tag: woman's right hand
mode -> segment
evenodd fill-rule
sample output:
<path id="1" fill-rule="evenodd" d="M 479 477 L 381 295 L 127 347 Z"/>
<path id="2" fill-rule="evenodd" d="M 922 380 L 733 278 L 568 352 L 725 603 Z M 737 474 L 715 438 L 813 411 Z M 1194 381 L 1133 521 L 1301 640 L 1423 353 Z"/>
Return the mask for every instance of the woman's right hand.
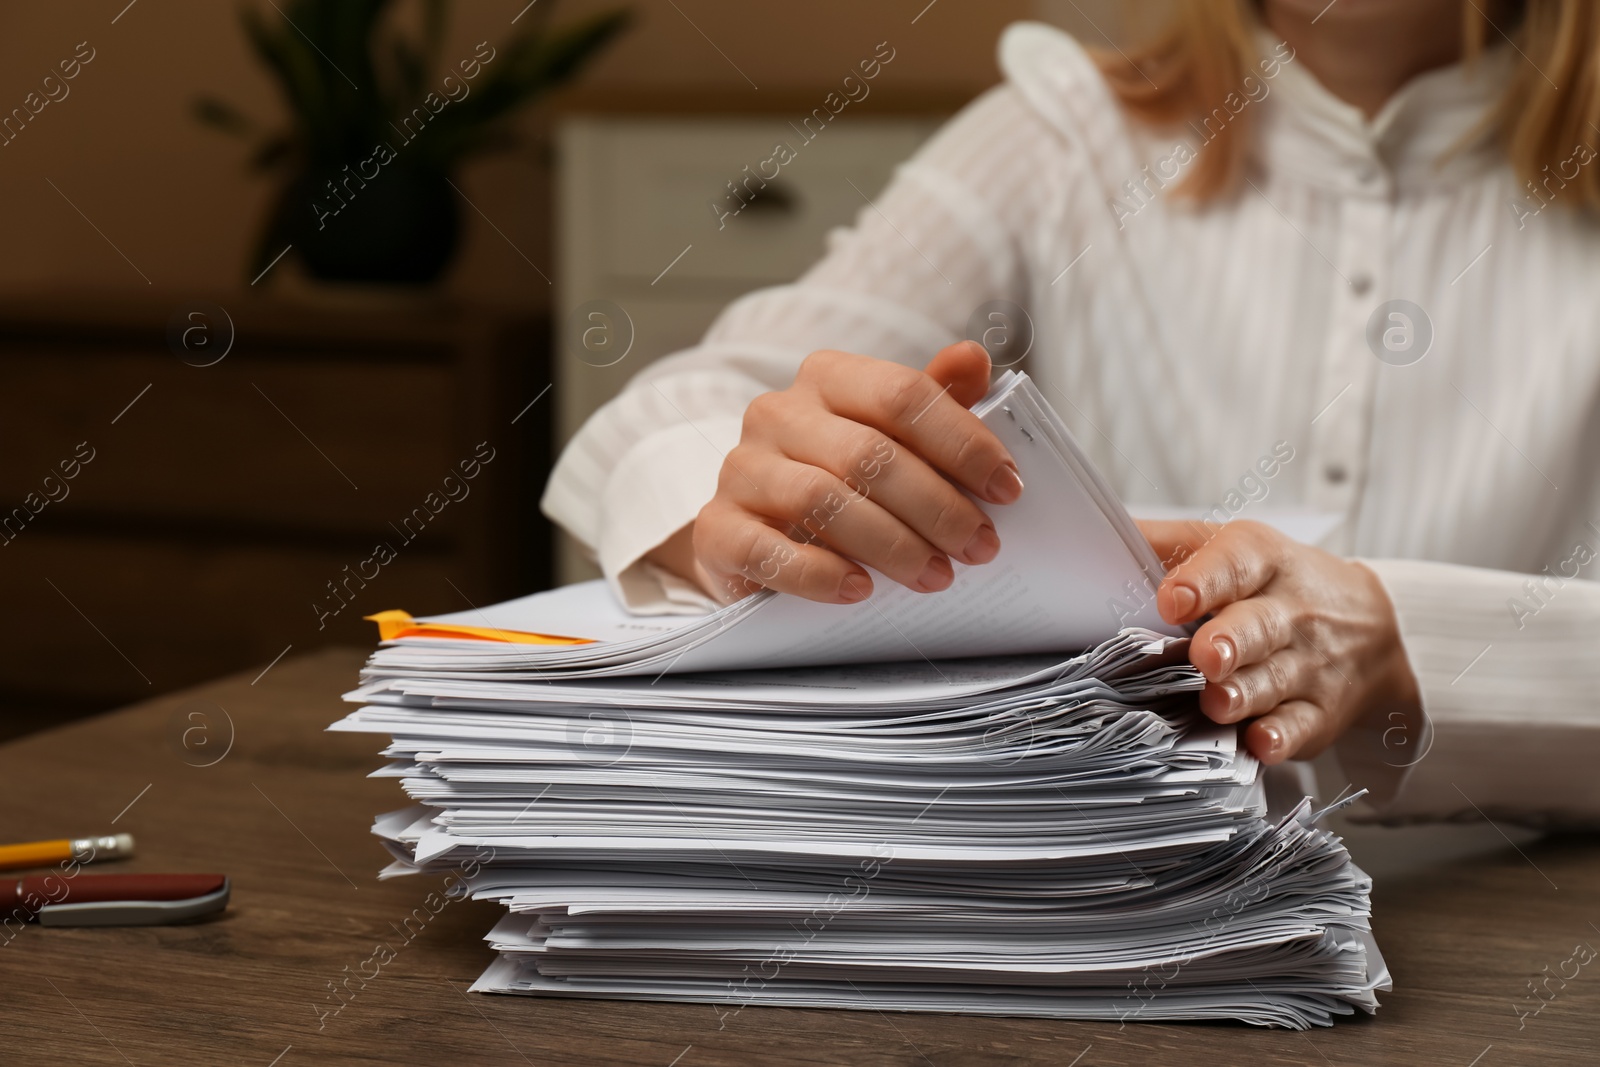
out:
<path id="1" fill-rule="evenodd" d="M 764 587 L 823 602 L 851 604 L 869 597 L 873 583 L 863 564 L 918 592 L 942 591 L 953 582 L 952 558 L 966 564 L 983 564 L 995 558 L 1000 543 L 989 518 L 957 485 L 984 501 L 1003 505 L 1016 501 L 1023 489 L 1014 460 L 993 433 L 967 409 L 987 392 L 990 365 L 983 347 L 969 340 L 943 349 L 922 372 L 896 363 L 833 351 L 815 352 L 802 363 L 790 388 L 757 396 L 745 412 L 740 443 L 725 457 L 715 495 L 692 523 L 648 558 L 694 580 L 709 594 L 727 603 Z"/>

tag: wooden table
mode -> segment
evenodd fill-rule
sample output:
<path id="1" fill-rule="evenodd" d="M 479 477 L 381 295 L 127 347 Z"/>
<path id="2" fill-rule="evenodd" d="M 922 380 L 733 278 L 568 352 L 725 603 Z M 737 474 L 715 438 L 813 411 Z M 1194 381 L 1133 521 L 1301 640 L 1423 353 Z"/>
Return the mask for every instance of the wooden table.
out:
<path id="1" fill-rule="evenodd" d="M 131 871 L 222 871 L 234 878 L 233 902 L 224 916 L 194 925 L 119 929 L 24 929 L 0 948 L 0 1060 L 7 1063 L 296 1065 L 330 1063 L 654 1065 L 875 1064 L 1275 1065 L 1440 1064 L 1464 1067 L 1600 1063 L 1600 960 L 1586 967 L 1520 1028 L 1516 1007 L 1530 1008 L 1528 979 L 1560 969 L 1577 943 L 1600 944 L 1600 853 L 1595 838 L 1552 839 L 1379 884 L 1374 899 L 1377 933 L 1397 983 L 1376 1016 L 1305 1034 L 1226 1025 L 1104 1024 L 748 1007 L 720 1023 L 713 1007 L 482 996 L 464 991 L 492 957 L 480 939 L 501 913 L 495 904 L 452 901 L 407 944 L 394 929 L 437 885 L 435 879 L 374 880 L 386 857 L 368 831 L 371 815 L 400 805 L 396 783 L 363 777 L 379 764 L 373 735 L 324 735 L 363 656 L 358 651 L 334 650 L 282 661 L 253 683 L 254 671 L 0 747 L 0 841 L 128 829 L 139 837 L 139 855 L 116 869 Z M 335 1016 L 329 985 L 358 970 L 379 941 L 403 947 Z"/>

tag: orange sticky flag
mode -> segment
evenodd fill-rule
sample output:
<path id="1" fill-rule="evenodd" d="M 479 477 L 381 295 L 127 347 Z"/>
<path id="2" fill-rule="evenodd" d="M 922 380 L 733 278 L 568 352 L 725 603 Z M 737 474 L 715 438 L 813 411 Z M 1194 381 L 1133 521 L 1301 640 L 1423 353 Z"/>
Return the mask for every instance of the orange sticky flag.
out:
<path id="1" fill-rule="evenodd" d="M 405 637 L 423 637 L 477 640 L 504 643 L 539 645 L 578 645 L 594 643 L 592 639 L 577 638 L 558 635 L 538 634 L 491 628 L 435 623 L 418 622 L 407 612 L 400 610 L 388 610 L 364 617 L 378 625 L 381 640 L 390 641 Z"/>

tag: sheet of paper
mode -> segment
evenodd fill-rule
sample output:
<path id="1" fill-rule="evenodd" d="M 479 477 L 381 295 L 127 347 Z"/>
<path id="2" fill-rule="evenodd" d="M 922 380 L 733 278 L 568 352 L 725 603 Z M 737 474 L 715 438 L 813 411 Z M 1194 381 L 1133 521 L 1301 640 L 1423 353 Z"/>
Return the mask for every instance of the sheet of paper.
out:
<path id="1" fill-rule="evenodd" d="M 592 638 L 593 645 L 549 647 L 511 646 L 421 638 L 401 639 L 374 657 L 375 666 L 431 671 L 461 669 L 536 671 L 547 677 L 643 674 L 891 661 L 938 661 L 955 657 L 1055 653 L 1092 647 L 1130 626 L 1181 636 L 1157 615 L 1152 591 L 1161 574 L 1154 554 L 1026 376 L 1007 372 L 976 411 L 1014 455 L 1027 490 L 1010 506 L 985 505 L 1003 545 L 1000 556 L 979 568 L 957 564 L 954 585 L 935 596 L 914 593 L 876 574 L 873 595 L 860 605 L 827 605 L 763 592 L 707 616 L 672 616 L 630 620 L 615 608 L 602 582 L 543 593 L 498 605 L 418 620 Z"/>

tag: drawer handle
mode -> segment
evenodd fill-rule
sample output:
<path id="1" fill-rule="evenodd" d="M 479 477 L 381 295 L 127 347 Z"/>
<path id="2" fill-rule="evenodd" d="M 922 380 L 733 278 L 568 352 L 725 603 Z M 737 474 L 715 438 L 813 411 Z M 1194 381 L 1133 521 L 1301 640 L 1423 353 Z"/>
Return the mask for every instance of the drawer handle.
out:
<path id="1" fill-rule="evenodd" d="M 791 215 L 797 212 L 799 207 L 799 195 L 787 182 L 771 181 L 763 188 L 757 191 L 752 200 L 746 203 L 742 210 L 761 216 L 772 218 Z"/>

